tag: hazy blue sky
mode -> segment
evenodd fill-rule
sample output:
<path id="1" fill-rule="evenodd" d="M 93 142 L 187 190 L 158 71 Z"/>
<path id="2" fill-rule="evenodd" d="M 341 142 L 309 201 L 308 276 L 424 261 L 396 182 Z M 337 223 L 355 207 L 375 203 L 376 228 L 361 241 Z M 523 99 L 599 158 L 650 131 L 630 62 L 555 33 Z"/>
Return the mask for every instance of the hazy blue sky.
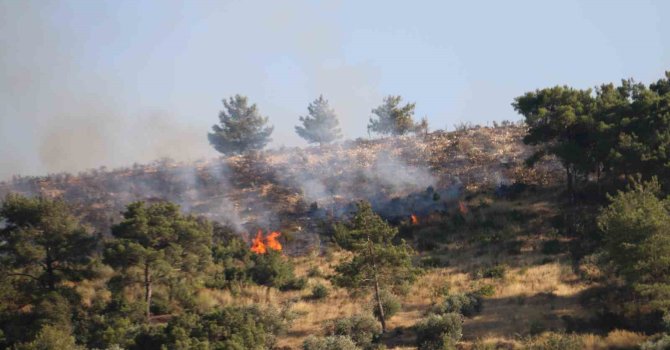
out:
<path id="1" fill-rule="evenodd" d="M 585 88 L 630 77 L 646 83 L 659 78 L 670 68 L 670 22 L 662 16 L 670 13 L 670 1 L 274 1 L 50 1 L 0 0 L 0 179 L 15 173 L 32 174 L 93 167 L 126 165 L 163 156 L 186 159 L 214 156 L 205 136 L 221 108 L 221 99 L 236 93 L 246 94 L 275 125 L 273 146 L 305 144 L 292 132 L 300 115 L 305 115 L 307 103 L 322 93 L 337 110 L 347 138 L 363 136 L 370 111 L 386 94 L 398 94 L 417 104 L 416 118 L 427 116 L 432 129 L 451 127 L 459 121 L 482 122 L 518 118 L 510 106 L 513 98 L 529 90 L 560 84 Z"/>

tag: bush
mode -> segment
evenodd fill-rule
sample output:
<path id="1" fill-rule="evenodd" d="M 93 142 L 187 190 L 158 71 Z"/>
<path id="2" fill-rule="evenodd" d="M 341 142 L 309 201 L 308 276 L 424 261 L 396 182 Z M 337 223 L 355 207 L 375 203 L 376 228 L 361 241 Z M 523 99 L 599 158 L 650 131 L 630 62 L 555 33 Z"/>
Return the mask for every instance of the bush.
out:
<path id="1" fill-rule="evenodd" d="M 324 299 L 329 296 L 329 291 L 327 287 L 321 283 L 317 283 L 312 289 L 311 296 L 310 295 L 311 298 L 317 300 Z"/>
<path id="2" fill-rule="evenodd" d="M 464 316 L 471 317 L 482 311 L 482 298 L 480 294 L 476 292 L 471 292 L 464 294 L 451 294 L 445 297 L 445 299 L 441 306 L 437 309 L 440 314 L 455 313 L 461 314 Z"/>
<path id="3" fill-rule="evenodd" d="M 317 277 L 321 278 L 325 276 L 324 275 L 321 269 L 317 266 L 312 266 L 307 272 L 307 277 L 313 278 L 317 278 Z"/>
<path id="4" fill-rule="evenodd" d="M 345 336 L 336 336 L 320 337 L 310 336 L 304 341 L 302 346 L 303 350 L 359 350 L 360 348 L 349 338 Z"/>
<path id="5" fill-rule="evenodd" d="M 272 348 L 275 342 L 275 336 L 285 329 L 286 321 L 278 311 L 272 308 L 263 309 L 253 306 L 248 307 L 226 307 L 211 313 L 201 316 L 194 314 L 184 314 L 171 320 L 165 328 L 162 345 L 175 344 L 178 348 L 197 349 L 204 344 L 209 344 L 210 348 L 245 349 Z M 138 348 L 154 349 L 159 347 L 143 346 Z"/>
<path id="6" fill-rule="evenodd" d="M 640 350 L 663 350 L 670 349 L 670 335 L 665 334 L 659 337 L 655 337 L 645 342 L 640 345 Z"/>
<path id="7" fill-rule="evenodd" d="M 381 327 L 378 321 L 369 315 L 356 315 L 349 317 L 336 320 L 330 325 L 326 331 L 326 333 L 330 335 L 345 336 L 350 338 L 359 346 L 365 349 L 371 348 L 374 341 L 381 333 Z"/>
<path id="8" fill-rule="evenodd" d="M 507 268 L 505 265 L 501 265 L 499 264 L 483 270 L 483 274 L 482 274 L 484 278 L 504 278 L 506 273 Z"/>
<path id="9" fill-rule="evenodd" d="M 485 284 L 487 285 L 482 286 L 476 293 L 480 295 L 482 297 L 492 297 L 494 294 L 495 296 L 495 286 L 494 286 L 490 284 Z"/>
<path id="10" fill-rule="evenodd" d="M 456 342 L 462 338 L 462 315 L 455 313 L 447 313 L 449 314 L 439 315 L 432 314 L 418 323 L 415 327 L 417 336 L 416 340 L 416 344 L 420 350 L 436 350 L 455 349 Z"/>
<path id="11" fill-rule="evenodd" d="M 252 259 L 254 264 L 249 269 L 249 274 L 252 280 L 256 283 L 262 285 L 278 288 L 283 290 L 300 289 L 304 288 L 306 284 L 306 280 L 302 279 L 296 279 L 293 264 L 278 252 L 271 250 L 266 254 L 253 255 Z"/>
<path id="12" fill-rule="evenodd" d="M 388 320 L 396 314 L 401 308 L 400 302 L 396 296 L 389 292 L 385 290 L 380 290 L 380 297 L 384 314 L 386 320 Z M 380 320 L 379 308 L 376 299 L 373 294 L 371 301 L 371 308 L 375 317 Z"/>
<path id="13" fill-rule="evenodd" d="M 550 333 L 545 336 L 537 338 L 531 341 L 526 348 L 528 350 L 580 350 L 584 349 L 584 344 L 582 340 L 578 335 L 574 335 L 554 333 Z"/>

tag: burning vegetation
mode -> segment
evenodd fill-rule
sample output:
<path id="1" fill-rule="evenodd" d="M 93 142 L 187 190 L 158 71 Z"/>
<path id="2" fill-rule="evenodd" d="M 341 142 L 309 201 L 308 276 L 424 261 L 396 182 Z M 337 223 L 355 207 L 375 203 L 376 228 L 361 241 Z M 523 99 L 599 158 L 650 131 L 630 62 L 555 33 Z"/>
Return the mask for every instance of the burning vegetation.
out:
<path id="1" fill-rule="evenodd" d="M 281 235 L 280 232 L 273 231 L 263 238 L 262 230 L 258 230 L 256 237 L 252 240 L 252 244 L 250 250 L 257 254 L 266 254 L 269 249 L 277 251 L 282 251 L 282 246 L 278 239 Z"/>

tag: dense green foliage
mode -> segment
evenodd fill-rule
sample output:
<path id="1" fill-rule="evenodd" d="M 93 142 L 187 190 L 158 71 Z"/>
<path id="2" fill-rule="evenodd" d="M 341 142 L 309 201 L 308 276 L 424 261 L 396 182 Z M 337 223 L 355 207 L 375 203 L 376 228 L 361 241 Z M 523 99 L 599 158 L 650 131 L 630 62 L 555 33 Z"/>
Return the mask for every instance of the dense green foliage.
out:
<path id="1" fill-rule="evenodd" d="M 416 344 L 419 350 L 446 350 L 455 349 L 455 344 L 462 336 L 462 315 L 455 313 L 449 313 L 442 315 L 431 314 L 415 325 L 416 331 Z"/>
<path id="2" fill-rule="evenodd" d="M 9 195 L 5 200 L 0 211 L 0 216 L 5 220 L 5 226 L 0 232 L 0 263 L 4 269 L 12 269 L 8 274 L 10 278 L 19 278 L 26 288 L 54 291 L 59 283 L 79 280 L 86 277 L 94 244 L 94 239 L 71 213 L 67 205 L 62 201 L 43 198 L 28 198 L 16 195 Z"/>
<path id="3" fill-rule="evenodd" d="M 146 316 L 150 318 L 152 303 L 153 287 L 158 284 L 166 284 L 169 288 L 169 298 L 175 297 L 179 287 L 193 285 L 211 262 L 211 251 L 212 229 L 211 225 L 192 216 L 185 216 L 181 214 L 178 206 L 168 202 L 164 202 L 148 205 L 143 202 L 136 202 L 128 205 L 123 221 L 112 228 L 112 234 L 116 239 L 108 243 L 105 252 L 105 261 L 112 266 L 120 269 L 124 285 L 134 281 L 141 282 L 145 289 Z"/>
<path id="4" fill-rule="evenodd" d="M 660 192 L 660 186 L 655 179 L 646 183 L 634 183 L 631 189 L 626 192 L 619 192 L 611 198 L 611 204 L 603 210 L 598 219 L 598 224 L 604 235 L 604 244 L 603 248 L 606 253 L 607 261 L 611 263 L 616 274 L 620 276 L 640 294 L 650 301 L 650 305 L 665 312 L 670 311 L 670 200 L 659 198 Z"/>
<path id="5" fill-rule="evenodd" d="M 216 150 L 227 155 L 243 154 L 249 151 L 262 150 L 270 140 L 270 136 L 273 131 L 273 126 L 267 126 L 268 122 L 268 118 L 260 115 L 255 104 L 249 106 L 247 97 L 236 95 L 228 100 L 223 99 L 223 103 L 225 108 L 219 115 L 220 124 L 212 126 L 212 132 L 208 134 L 209 141 Z"/>
<path id="6" fill-rule="evenodd" d="M 358 346 L 364 349 L 369 349 L 374 347 L 373 343 L 381 333 L 381 328 L 379 324 L 372 316 L 363 314 L 364 315 L 355 315 L 350 317 L 337 319 L 330 325 L 326 328 L 326 335 L 345 336 L 351 339 Z"/>
<path id="7" fill-rule="evenodd" d="M 591 178 L 599 185 L 606 183 L 615 184 L 623 176 L 639 173 L 645 180 L 657 175 L 666 186 L 670 171 L 670 71 L 664 78 L 648 86 L 625 79 L 620 85 L 604 84 L 594 90 L 580 90 L 564 86 L 553 87 L 529 92 L 515 99 L 513 106 L 525 119 L 529 131 L 523 142 L 538 146 L 538 151 L 528 160 L 531 165 L 546 155 L 554 155 L 560 160 L 566 170 L 568 190 L 572 192 L 577 181 L 586 182 Z"/>
<path id="8" fill-rule="evenodd" d="M 321 96 L 319 98 L 310 103 L 308 107 L 308 116 L 300 117 L 299 119 L 303 126 L 295 126 L 296 133 L 309 143 L 317 143 L 321 145 L 332 142 L 341 137 L 341 131 L 339 127 L 339 122 L 334 110 L 330 107 L 328 101 Z"/>

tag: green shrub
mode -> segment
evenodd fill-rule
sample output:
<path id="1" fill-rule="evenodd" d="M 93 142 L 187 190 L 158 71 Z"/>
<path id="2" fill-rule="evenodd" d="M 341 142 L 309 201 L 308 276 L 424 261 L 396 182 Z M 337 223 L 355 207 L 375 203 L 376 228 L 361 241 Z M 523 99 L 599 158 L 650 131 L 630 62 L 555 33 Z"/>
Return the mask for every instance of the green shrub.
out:
<path id="1" fill-rule="evenodd" d="M 483 297 L 492 297 L 494 294 L 495 296 L 495 286 L 494 286 L 490 284 L 485 284 L 487 285 L 482 286 L 476 293 Z"/>
<path id="2" fill-rule="evenodd" d="M 393 294 L 385 290 L 380 290 L 380 297 L 385 318 L 387 320 L 394 316 L 401 308 L 401 304 L 397 297 Z M 370 304 L 374 315 L 377 319 L 380 319 L 379 310 L 377 302 L 373 294 Z"/>
<path id="3" fill-rule="evenodd" d="M 580 350 L 584 349 L 584 344 L 581 338 L 577 335 L 567 334 L 551 333 L 546 336 L 533 339 L 525 348 L 527 350 Z"/>
<path id="4" fill-rule="evenodd" d="M 249 274 L 252 280 L 258 284 L 278 288 L 284 290 L 298 290 L 303 289 L 306 285 L 306 279 L 299 279 L 295 277 L 294 267 L 292 263 L 278 252 L 271 250 L 266 254 L 257 254 L 252 257 L 253 264 L 249 269 Z"/>
<path id="5" fill-rule="evenodd" d="M 329 294 L 329 292 L 328 288 L 324 285 L 320 283 L 317 283 L 312 289 L 311 295 L 311 299 L 313 299 L 318 300 L 327 298 Z"/>
<path id="6" fill-rule="evenodd" d="M 321 269 L 317 266 L 312 266 L 307 272 L 307 276 L 311 278 L 320 278 L 324 277 L 324 275 Z"/>
<path id="7" fill-rule="evenodd" d="M 655 337 L 645 342 L 640 345 L 640 350 L 663 350 L 670 349 L 670 335 L 665 334 L 660 336 Z"/>
<path id="8" fill-rule="evenodd" d="M 455 313 L 448 313 L 443 315 L 438 315 L 432 314 L 419 322 L 415 327 L 417 336 L 416 340 L 416 344 L 420 350 L 438 350 L 455 349 L 456 342 L 462 338 L 462 315 Z"/>
<path id="9" fill-rule="evenodd" d="M 198 349 L 208 344 L 209 348 L 216 349 L 259 349 L 272 348 L 275 343 L 275 336 L 286 329 L 286 320 L 278 311 L 272 308 L 261 308 L 254 306 L 248 307 L 226 307 L 202 316 L 195 314 L 184 314 L 172 319 L 165 328 L 163 339 L 161 343 L 169 349 Z M 137 348 L 146 349 L 161 348 L 153 345 L 156 341 L 155 339 L 151 346 L 145 345 Z"/>
<path id="10" fill-rule="evenodd" d="M 451 294 L 445 297 L 444 301 L 438 309 L 439 314 L 457 313 L 467 317 L 471 317 L 482 311 L 482 298 L 480 294 L 476 292 L 471 292 L 464 294 Z"/>
<path id="11" fill-rule="evenodd" d="M 360 348 L 349 338 L 345 336 L 335 336 L 321 337 L 309 336 L 303 343 L 302 349 L 305 350 L 360 350 Z"/>
<path id="12" fill-rule="evenodd" d="M 303 290 L 307 285 L 307 279 L 303 277 L 299 277 L 301 278 L 293 278 L 288 281 L 288 282 L 281 286 L 280 287 L 279 289 L 283 291 L 296 290 Z"/>
<path id="13" fill-rule="evenodd" d="M 326 328 L 326 334 L 331 335 L 346 336 L 353 340 L 357 345 L 364 349 L 370 349 L 374 341 L 381 333 L 381 327 L 378 321 L 370 315 L 355 315 L 350 317 L 337 319 L 330 325 Z"/>
<path id="14" fill-rule="evenodd" d="M 504 278 L 506 273 L 507 267 L 504 265 L 499 264 L 494 266 L 493 266 L 483 270 L 483 274 L 482 274 L 484 278 Z"/>

